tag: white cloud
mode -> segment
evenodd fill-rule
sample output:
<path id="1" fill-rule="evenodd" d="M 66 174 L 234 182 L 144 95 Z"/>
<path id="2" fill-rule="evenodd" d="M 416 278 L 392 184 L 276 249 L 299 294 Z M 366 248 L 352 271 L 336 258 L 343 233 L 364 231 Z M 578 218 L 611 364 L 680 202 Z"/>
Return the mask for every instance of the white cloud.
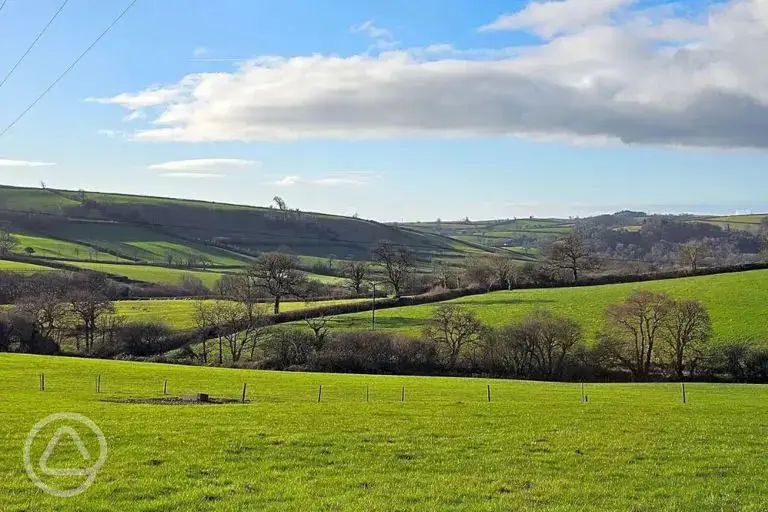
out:
<path id="1" fill-rule="evenodd" d="M 394 40 L 394 36 L 389 30 L 376 26 L 372 20 L 368 20 L 350 28 L 351 33 L 362 33 L 375 41 L 377 49 L 382 50 L 391 49 L 397 46 L 398 42 Z"/>
<path id="2" fill-rule="evenodd" d="M 193 56 L 196 58 L 206 57 L 211 55 L 213 53 L 210 49 L 206 47 L 200 46 L 201 47 L 196 47 L 193 51 Z"/>
<path id="3" fill-rule="evenodd" d="M 553 0 L 551 1 L 538 1 L 530 3 L 523 9 L 515 13 L 502 15 L 490 24 L 480 27 L 482 31 L 531 29 L 542 36 L 551 37 L 556 34 L 567 32 L 606 22 L 610 15 L 635 3 L 639 0 Z"/>
<path id="4" fill-rule="evenodd" d="M 421 50 L 345 56 L 261 57 L 240 64 L 236 71 L 186 75 L 177 82 L 91 101 L 122 105 L 130 111 L 154 107 L 150 128 L 135 131 L 133 138 L 145 141 L 250 141 L 319 138 L 463 137 L 514 136 L 581 141 L 725 148 L 768 148 L 768 18 L 768 3 L 764 0 L 734 0 L 713 4 L 695 17 L 670 10 L 630 10 L 628 0 L 570 0 L 529 5 L 505 23 L 551 35 L 551 41 L 500 51 L 458 50 L 444 44 Z M 381 36 L 380 29 L 366 22 L 355 29 Z"/>
<path id="5" fill-rule="evenodd" d="M 52 162 L 48 162 L 32 161 L 22 160 L 0 159 L 0 168 L 26 168 L 47 167 L 54 166 L 58 164 Z"/>
<path id="6" fill-rule="evenodd" d="M 187 172 L 171 172 L 159 174 L 163 177 L 178 178 L 207 179 L 214 178 L 220 178 L 225 176 L 223 174 L 213 173 Z"/>
<path id="7" fill-rule="evenodd" d="M 154 170 L 188 172 L 200 172 L 221 171 L 236 170 L 256 166 L 259 162 L 251 160 L 224 158 L 208 158 L 204 159 L 195 159 L 172 161 L 149 165 L 148 168 Z"/>
<path id="8" fill-rule="evenodd" d="M 128 121 L 128 122 L 142 119 L 146 117 L 146 115 L 143 111 L 139 110 L 135 110 L 133 111 L 132 111 L 123 118 L 124 121 Z"/>
<path id="9" fill-rule="evenodd" d="M 272 183 L 274 185 L 282 187 L 287 187 L 299 185 L 325 187 L 352 186 L 357 186 L 366 185 L 370 179 L 378 176 L 371 173 L 363 171 L 338 171 L 321 178 L 306 178 L 294 175 L 286 176 Z"/>
<path id="10" fill-rule="evenodd" d="M 116 138 L 129 139 L 131 138 L 131 134 L 125 131 L 109 129 L 97 129 L 97 134 L 110 138 Z"/>

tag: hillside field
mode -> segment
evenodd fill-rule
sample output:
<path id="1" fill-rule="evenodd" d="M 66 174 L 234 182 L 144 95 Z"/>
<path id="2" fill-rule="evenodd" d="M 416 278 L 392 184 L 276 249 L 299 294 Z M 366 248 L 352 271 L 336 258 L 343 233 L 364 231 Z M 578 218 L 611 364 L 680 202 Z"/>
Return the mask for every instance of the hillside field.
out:
<path id="1" fill-rule="evenodd" d="M 129 265 L 83 262 L 71 262 L 72 265 L 82 268 L 115 275 L 124 276 L 134 280 L 163 284 L 174 285 L 178 285 L 181 281 L 182 277 L 187 274 L 200 278 L 204 285 L 210 289 L 220 280 L 224 273 L 213 271 L 203 271 L 187 269 L 178 269 L 155 266 Z"/>
<path id="2" fill-rule="evenodd" d="M 126 318 L 129 322 L 160 322 L 175 330 L 195 328 L 195 315 L 197 304 L 201 301 L 186 299 L 178 299 L 172 300 L 158 299 L 156 300 L 128 300 L 115 302 L 115 313 Z M 354 299 L 350 300 L 338 300 L 307 302 L 301 302 L 283 301 L 280 308 L 281 312 L 295 311 L 304 309 L 321 307 L 353 302 L 367 299 Z M 264 307 L 271 313 L 271 303 L 266 303 Z M 213 302 L 213 300 L 207 300 L 206 302 Z"/>
<path id="3" fill-rule="evenodd" d="M 1 354 L 0 367 L 0 492 L 3 510 L 246 510 L 524 510 L 764 510 L 768 505 L 767 460 L 768 389 L 764 386 L 689 384 L 689 404 L 682 405 L 678 386 L 673 384 L 587 385 L 589 403 L 580 403 L 579 385 L 464 379 L 284 373 Z M 104 432 L 109 454 L 92 487 L 81 495 L 63 500 L 42 493 L 26 478 L 21 451 L 31 426 L 47 415 L 67 411 L 86 415 Z M 172 397 L 204 391 L 215 397 L 239 398 L 243 383 L 247 384 L 249 403 L 224 405 L 159 405 L 113 402 L 117 399 L 161 397 L 165 378 Z M 52 467 L 83 466 L 73 443 L 61 442 L 50 461 Z M 44 428 L 31 446 L 31 460 L 38 461 L 58 424 Z M 91 453 L 99 453 L 94 437 L 78 429 Z M 45 372 L 46 391 L 38 391 L 38 376 Z M 102 376 L 102 393 L 94 392 L 95 376 Z M 62 477 L 44 477 L 48 485 L 62 484 Z M 323 384 L 322 403 L 317 402 L 318 385 Z M 487 385 L 492 389 L 492 403 L 487 403 Z M 401 404 L 402 385 L 407 391 Z"/>
<path id="4" fill-rule="evenodd" d="M 601 325 L 605 308 L 610 303 L 622 301 L 635 289 L 645 289 L 656 292 L 665 292 L 676 298 L 687 298 L 700 300 L 708 306 L 714 329 L 714 341 L 748 341 L 756 343 L 768 343 L 768 323 L 764 320 L 768 303 L 768 269 L 746 272 L 633 283 L 583 287 L 505 291 L 461 298 L 451 301 L 474 311 L 485 324 L 499 327 L 519 318 L 537 308 L 548 309 L 575 319 L 582 324 L 588 343 L 594 339 Z M 381 310 L 376 313 L 377 329 L 419 335 L 437 303 Z M 369 329 L 371 313 L 357 313 L 333 317 L 331 326 L 337 329 Z"/>
<path id="5" fill-rule="evenodd" d="M 0 271 L 17 272 L 29 273 L 33 272 L 48 271 L 52 268 L 33 264 L 21 262 L 4 260 L 0 260 Z"/>

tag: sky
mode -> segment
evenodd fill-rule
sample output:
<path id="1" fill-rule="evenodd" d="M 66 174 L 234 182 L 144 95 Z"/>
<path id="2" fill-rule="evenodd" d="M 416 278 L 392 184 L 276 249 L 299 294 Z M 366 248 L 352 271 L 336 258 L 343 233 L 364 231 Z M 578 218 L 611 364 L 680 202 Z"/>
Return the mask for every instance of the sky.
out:
<path id="1" fill-rule="evenodd" d="M 88 54 L 0 139 L 0 183 L 145 194 L 267 206 L 278 195 L 291 207 L 388 221 L 580 216 L 629 209 L 653 212 L 726 214 L 768 211 L 768 13 L 766 0 L 539 0 L 279 0 L 139 0 Z M 0 133 L 24 111 L 131 2 L 123 0 L 0 0 Z M 50 26 L 10 76 L 5 77 L 56 13 Z"/>

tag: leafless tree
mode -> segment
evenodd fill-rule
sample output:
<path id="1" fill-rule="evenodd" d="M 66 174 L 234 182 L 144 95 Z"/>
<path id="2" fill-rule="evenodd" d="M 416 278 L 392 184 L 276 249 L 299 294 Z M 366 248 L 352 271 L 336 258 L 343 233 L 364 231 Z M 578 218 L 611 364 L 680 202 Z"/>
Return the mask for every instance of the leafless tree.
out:
<path id="1" fill-rule="evenodd" d="M 678 249 L 679 263 L 690 268 L 691 272 L 696 272 L 707 252 L 707 248 L 706 244 L 700 241 L 690 241 L 680 245 Z"/>
<path id="2" fill-rule="evenodd" d="M 603 332 L 601 334 L 601 349 L 609 357 L 632 372 L 635 377 L 644 378 L 650 374 L 657 343 L 664 337 L 664 329 L 672 309 L 672 300 L 665 294 L 655 293 L 645 290 L 634 290 L 625 302 L 609 305 L 606 310 Z"/>
<path id="3" fill-rule="evenodd" d="M 576 226 L 566 235 L 552 243 L 547 249 L 546 253 L 549 263 L 556 268 L 569 271 L 573 275 L 574 282 L 578 282 L 579 276 L 581 272 L 595 269 L 599 265 L 594 252 L 590 246 L 588 234 L 584 228 Z"/>
<path id="4" fill-rule="evenodd" d="M 71 279 L 71 290 L 67 292 L 66 297 L 71 313 L 76 334 L 83 337 L 86 351 L 92 350 L 100 318 L 105 315 L 114 312 L 114 306 L 109 296 L 110 290 L 110 284 L 105 275 L 95 272 L 86 272 L 74 275 Z"/>
<path id="5" fill-rule="evenodd" d="M 215 335 L 218 342 L 218 364 L 223 366 L 223 348 L 225 332 L 227 325 L 227 314 L 225 310 L 226 301 L 214 300 L 216 301 L 198 301 L 195 306 L 195 322 L 197 327 L 201 330 L 205 328 L 211 328 L 215 331 Z M 202 340 L 203 344 L 203 360 L 207 365 L 208 359 L 208 355 L 206 335 L 204 335 Z"/>
<path id="6" fill-rule="evenodd" d="M 107 314 L 113 313 L 115 309 L 113 304 L 106 295 L 95 290 L 79 289 L 69 293 L 69 305 L 74 318 L 74 329 L 83 340 L 85 344 L 85 350 L 89 351 L 93 348 L 100 318 Z"/>
<path id="7" fill-rule="evenodd" d="M 328 324 L 329 319 L 324 314 L 319 317 L 311 318 L 305 318 L 305 322 L 314 335 L 314 346 L 315 350 L 321 350 L 330 332 L 330 328 Z"/>
<path id="8" fill-rule="evenodd" d="M 279 210 L 283 211 L 287 210 L 287 206 L 284 200 L 279 196 L 274 196 L 273 201 L 278 208 Z"/>
<path id="9" fill-rule="evenodd" d="M 228 350 L 232 363 L 238 363 L 246 352 L 250 351 L 250 357 L 252 360 L 261 335 L 268 324 L 267 319 L 266 309 L 260 305 L 252 306 L 238 302 L 222 302 L 217 310 L 222 322 L 221 338 Z"/>
<path id="10" fill-rule="evenodd" d="M 465 272 L 467 280 L 471 283 L 474 283 L 489 291 L 494 283 L 494 272 L 490 258 L 485 256 L 471 255 L 467 257 L 465 265 Z"/>
<path id="11" fill-rule="evenodd" d="M 694 300 L 673 301 L 665 327 L 664 343 L 674 372 L 678 378 L 683 379 L 686 368 L 692 371 L 696 361 L 702 357 L 702 347 L 711 339 L 712 329 L 710 317 L 705 307 L 701 302 Z"/>
<path id="12" fill-rule="evenodd" d="M 433 341 L 444 348 L 447 353 L 447 362 L 450 369 L 455 368 L 464 349 L 468 346 L 476 344 L 483 329 L 483 325 L 472 311 L 467 310 L 456 304 L 440 304 L 434 311 L 424 331 L 425 337 Z"/>
<path id="13" fill-rule="evenodd" d="M 300 295 L 306 283 L 306 277 L 298 268 L 299 262 L 296 256 L 280 253 L 264 253 L 247 268 L 247 274 L 253 286 L 266 292 L 274 298 L 274 314 L 278 314 L 280 310 L 280 302 L 282 297 L 290 295 Z"/>
<path id="14" fill-rule="evenodd" d="M 759 235 L 762 241 L 762 253 L 764 258 L 768 260 L 768 216 L 761 218 L 761 221 L 759 231 Z"/>
<path id="15" fill-rule="evenodd" d="M 11 233 L 5 228 L 0 228 L 0 255 L 6 255 L 10 253 L 18 244 L 18 239 Z"/>
<path id="16" fill-rule="evenodd" d="M 387 282 L 389 283 L 393 290 L 395 297 L 400 297 L 408 279 L 415 268 L 415 258 L 412 252 L 408 248 L 397 245 L 390 241 L 380 241 L 373 251 L 373 255 L 374 259 L 384 270 Z"/>
<path id="17" fill-rule="evenodd" d="M 578 323 L 570 318 L 560 317 L 547 310 L 537 310 L 527 316 L 522 322 L 520 331 L 528 348 L 530 355 L 531 373 L 538 376 L 543 376 L 551 378 L 559 376 L 562 370 L 565 359 L 582 337 L 581 329 Z"/>
<path id="18" fill-rule="evenodd" d="M 489 256 L 489 264 L 492 270 L 494 283 L 501 288 L 511 290 L 516 285 L 519 278 L 519 268 L 510 257 L 500 254 Z"/>
<path id="19" fill-rule="evenodd" d="M 362 294 L 362 289 L 365 282 L 368 278 L 370 273 L 370 266 L 367 262 L 361 261 L 350 261 L 345 264 L 344 269 L 344 274 L 348 281 L 349 286 L 354 293 L 358 296 Z"/>

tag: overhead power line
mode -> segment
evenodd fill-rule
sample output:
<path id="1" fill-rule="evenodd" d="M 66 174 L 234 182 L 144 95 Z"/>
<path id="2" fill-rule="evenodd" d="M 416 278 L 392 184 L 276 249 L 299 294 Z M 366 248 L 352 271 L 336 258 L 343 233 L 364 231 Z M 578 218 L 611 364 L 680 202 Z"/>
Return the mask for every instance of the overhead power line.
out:
<path id="1" fill-rule="evenodd" d="M 40 101 L 81 61 L 98 43 L 127 13 L 139 0 L 132 0 L 127 6 L 110 24 L 58 77 L 24 110 L 8 125 L 0 132 L 0 139 L 12 128 Z"/>
<path id="2" fill-rule="evenodd" d="M 0 11 L 2 11 L 2 10 L 5 5 L 7 1 L 8 0 L 2 0 L 4 1 L 0 2 Z"/>
<path id="3" fill-rule="evenodd" d="M 70 0 L 64 0 L 62 4 L 35 38 L 20 58 L 16 62 L 0 83 L 0 89 L 3 86 L 35 46 L 55 20 Z M 7 0 L 5 0 L 0 6 L 1 11 Z"/>

